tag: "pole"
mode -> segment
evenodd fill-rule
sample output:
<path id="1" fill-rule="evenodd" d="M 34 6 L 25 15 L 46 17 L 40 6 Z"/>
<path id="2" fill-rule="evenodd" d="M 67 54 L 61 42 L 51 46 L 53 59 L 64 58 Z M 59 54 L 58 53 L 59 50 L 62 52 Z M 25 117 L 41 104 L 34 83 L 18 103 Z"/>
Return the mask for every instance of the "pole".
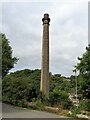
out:
<path id="1" fill-rule="evenodd" d="M 75 69 L 72 71 L 75 72 L 75 84 L 76 82 L 75 89 L 76 94 L 75 92 L 76 96 L 76 105 L 78 102 L 77 95 L 78 97 L 77 92 L 77 70 Z"/>

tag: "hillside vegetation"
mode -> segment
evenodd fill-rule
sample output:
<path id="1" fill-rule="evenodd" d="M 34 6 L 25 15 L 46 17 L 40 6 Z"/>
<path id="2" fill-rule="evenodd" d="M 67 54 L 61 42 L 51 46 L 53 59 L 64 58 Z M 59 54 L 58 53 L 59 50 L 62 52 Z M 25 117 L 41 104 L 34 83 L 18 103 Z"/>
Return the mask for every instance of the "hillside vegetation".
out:
<path id="1" fill-rule="evenodd" d="M 40 78 L 41 74 L 40 70 L 36 69 L 37 70 L 33 70 L 25 69 L 26 70 L 17 71 L 8 75 L 5 77 L 4 78 L 2 82 L 2 89 L 3 97 L 3 101 L 11 104 L 19 104 L 26 101 L 29 102 L 31 102 L 39 100 L 44 101 L 42 100 L 46 101 L 42 97 L 39 90 L 40 88 Z M 50 93 L 49 97 L 47 104 L 50 106 L 56 106 L 57 104 L 61 106 L 66 109 L 69 109 L 72 104 L 70 100 L 69 101 L 69 97 L 68 93 L 70 90 L 70 82 L 67 78 L 63 77 L 60 76 L 62 75 L 54 75 L 50 74 Z"/>

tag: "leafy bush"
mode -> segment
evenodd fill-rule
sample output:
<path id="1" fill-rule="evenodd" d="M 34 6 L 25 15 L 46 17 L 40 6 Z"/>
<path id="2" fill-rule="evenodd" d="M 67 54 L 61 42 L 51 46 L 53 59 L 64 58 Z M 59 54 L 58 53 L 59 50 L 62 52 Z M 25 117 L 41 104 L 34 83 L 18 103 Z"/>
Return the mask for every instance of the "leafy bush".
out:
<path id="1" fill-rule="evenodd" d="M 49 101 L 51 104 L 51 106 L 61 106 L 59 107 L 63 106 L 64 109 L 70 109 L 70 108 L 72 105 L 71 101 L 69 100 L 69 96 L 68 95 L 65 91 L 61 91 L 57 89 L 55 89 L 51 92 L 50 93 Z"/>
<path id="2" fill-rule="evenodd" d="M 5 102 L 12 104 L 16 104 L 18 100 L 19 101 L 23 101 L 23 100 L 31 102 L 32 100 L 32 98 L 38 98 L 40 92 L 39 92 L 40 76 L 40 70 L 30 71 L 32 70 L 21 70 L 23 71 L 19 71 L 6 76 L 6 78 L 5 76 L 2 82 L 2 100 Z"/>
<path id="3" fill-rule="evenodd" d="M 36 103 L 36 109 L 40 110 L 44 110 L 44 108 L 46 104 L 42 102 L 40 101 L 42 100 L 37 100 Z"/>
<path id="4" fill-rule="evenodd" d="M 73 106 L 71 110 L 73 118 L 74 117 L 76 117 L 76 114 L 81 114 L 80 109 L 80 107 L 74 106 Z"/>
<path id="5" fill-rule="evenodd" d="M 90 111 L 90 100 L 87 99 L 83 100 L 80 104 L 80 109 L 83 110 Z"/>

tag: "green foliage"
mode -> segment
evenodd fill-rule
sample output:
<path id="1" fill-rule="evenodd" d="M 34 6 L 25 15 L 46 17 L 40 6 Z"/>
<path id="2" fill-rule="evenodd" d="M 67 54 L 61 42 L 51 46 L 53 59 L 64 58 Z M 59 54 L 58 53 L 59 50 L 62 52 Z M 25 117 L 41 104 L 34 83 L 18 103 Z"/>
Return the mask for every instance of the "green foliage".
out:
<path id="1" fill-rule="evenodd" d="M 72 114 L 71 116 L 76 117 L 76 114 L 81 114 L 80 109 L 79 107 L 75 106 L 73 106 L 71 110 Z"/>
<path id="2" fill-rule="evenodd" d="M 32 100 L 32 98 L 38 98 L 40 92 L 39 92 L 40 76 L 40 70 L 38 70 L 32 71 L 27 69 L 25 70 L 18 71 L 16 72 L 11 74 L 4 77 L 2 83 L 2 93 L 3 97 L 2 97 L 4 102 L 7 102 L 13 104 L 18 103 L 16 102 L 21 101 L 23 100 L 31 102 Z"/>
<path id="3" fill-rule="evenodd" d="M 50 78 L 50 91 L 51 91 L 56 88 L 63 91 L 67 91 L 67 93 L 72 92 L 73 92 L 73 88 L 75 88 L 75 83 L 74 85 L 75 81 L 74 83 L 75 79 L 71 80 L 71 78 L 67 78 L 62 76 L 58 74 L 54 74 L 56 75 L 51 75 Z"/>
<path id="4" fill-rule="evenodd" d="M 82 58 L 78 58 L 79 62 L 80 61 L 77 65 L 76 67 L 79 71 L 80 75 L 79 73 L 79 82 L 80 90 L 83 96 L 84 97 L 88 99 L 90 99 L 90 44 L 87 48 L 86 46 L 86 51 L 83 55 Z"/>
<path id="5" fill-rule="evenodd" d="M 90 100 L 85 99 L 81 101 L 79 106 L 73 106 L 71 109 L 72 115 L 70 116 L 76 117 L 77 114 L 85 114 L 83 115 L 87 114 L 87 111 L 90 111 Z"/>
<path id="6" fill-rule="evenodd" d="M 12 49 L 10 45 L 9 46 L 9 41 L 8 40 L 4 34 L 0 33 L 0 43 L 2 43 L 2 77 L 3 77 L 9 72 L 10 68 L 11 70 L 14 66 L 15 63 L 16 65 L 17 59 L 16 57 L 12 57 Z M 1 55 L 0 58 L 1 60 Z"/>
<path id="7" fill-rule="evenodd" d="M 72 105 L 71 100 L 70 102 L 68 94 L 64 91 L 58 90 L 59 89 L 55 89 L 51 92 L 50 93 L 49 101 L 51 104 L 51 106 L 60 106 L 61 108 L 61 106 L 65 109 L 70 109 L 70 108 Z"/>
<path id="8" fill-rule="evenodd" d="M 2 79 L 0 77 L 0 102 L 2 99 Z"/>
<path id="9" fill-rule="evenodd" d="M 37 100 L 36 103 L 36 109 L 40 110 L 44 110 L 46 104 L 43 102 L 40 101 L 42 100 Z"/>
<path id="10" fill-rule="evenodd" d="M 79 107 L 80 107 L 81 110 L 90 111 L 90 100 L 84 99 L 86 100 L 82 100 Z"/>
<path id="11" fill-rule="evenodd" d="M 33 70 L 25 69 L 26 70 L 17 71 L 8 75 L 4 77 L 2 83 L 2 87 L 3 101 L 11 104 L 15 104 L 20 106 L 27 105 L 23 101 L 32 102 L 37 102 L 39 99 L 39 103 L 41 101 L 40 105 L 42 106 L 41 103 L 49 106 L 51 105 L 52 106 L 59 104 L 57 105 L 62 105 L 63 108 L 68 109 L 69 109 L 72 104 L 71 103 L 68 97 L 68 93 L 63 90 L 65 89 L 61 87 L 63 86 L 64 88 L 64 85 L 62 84 L 66 84 L 70 82 L 68 80 L 63 77 L 60 76 L 62 75 L 51 75 L 50 84 L 50 95 L 49 99 L 45 98 L 45 96 L 43 96 L 40 92 L 40 83 L 41 71 L 36 69 L 37 70 Z M 68 86 L 67 87 L 68 89 Z"/>

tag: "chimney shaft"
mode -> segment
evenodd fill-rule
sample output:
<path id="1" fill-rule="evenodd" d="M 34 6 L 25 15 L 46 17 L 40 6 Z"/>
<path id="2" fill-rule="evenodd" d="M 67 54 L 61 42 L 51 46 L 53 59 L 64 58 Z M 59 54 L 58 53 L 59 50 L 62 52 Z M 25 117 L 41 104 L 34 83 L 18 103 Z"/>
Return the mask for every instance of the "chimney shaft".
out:
<path id="1" fill-rule="evenodd" d="M 40 89 L 41 93 L 47 97 L 49 97 L 49 23 L 50 21 L 49 14 L 44 14 L 44 18 L 42 19 L 43 23 L 43 31 L 42 46 L 42 61 L 41 76 L 41 80 Z"/>

